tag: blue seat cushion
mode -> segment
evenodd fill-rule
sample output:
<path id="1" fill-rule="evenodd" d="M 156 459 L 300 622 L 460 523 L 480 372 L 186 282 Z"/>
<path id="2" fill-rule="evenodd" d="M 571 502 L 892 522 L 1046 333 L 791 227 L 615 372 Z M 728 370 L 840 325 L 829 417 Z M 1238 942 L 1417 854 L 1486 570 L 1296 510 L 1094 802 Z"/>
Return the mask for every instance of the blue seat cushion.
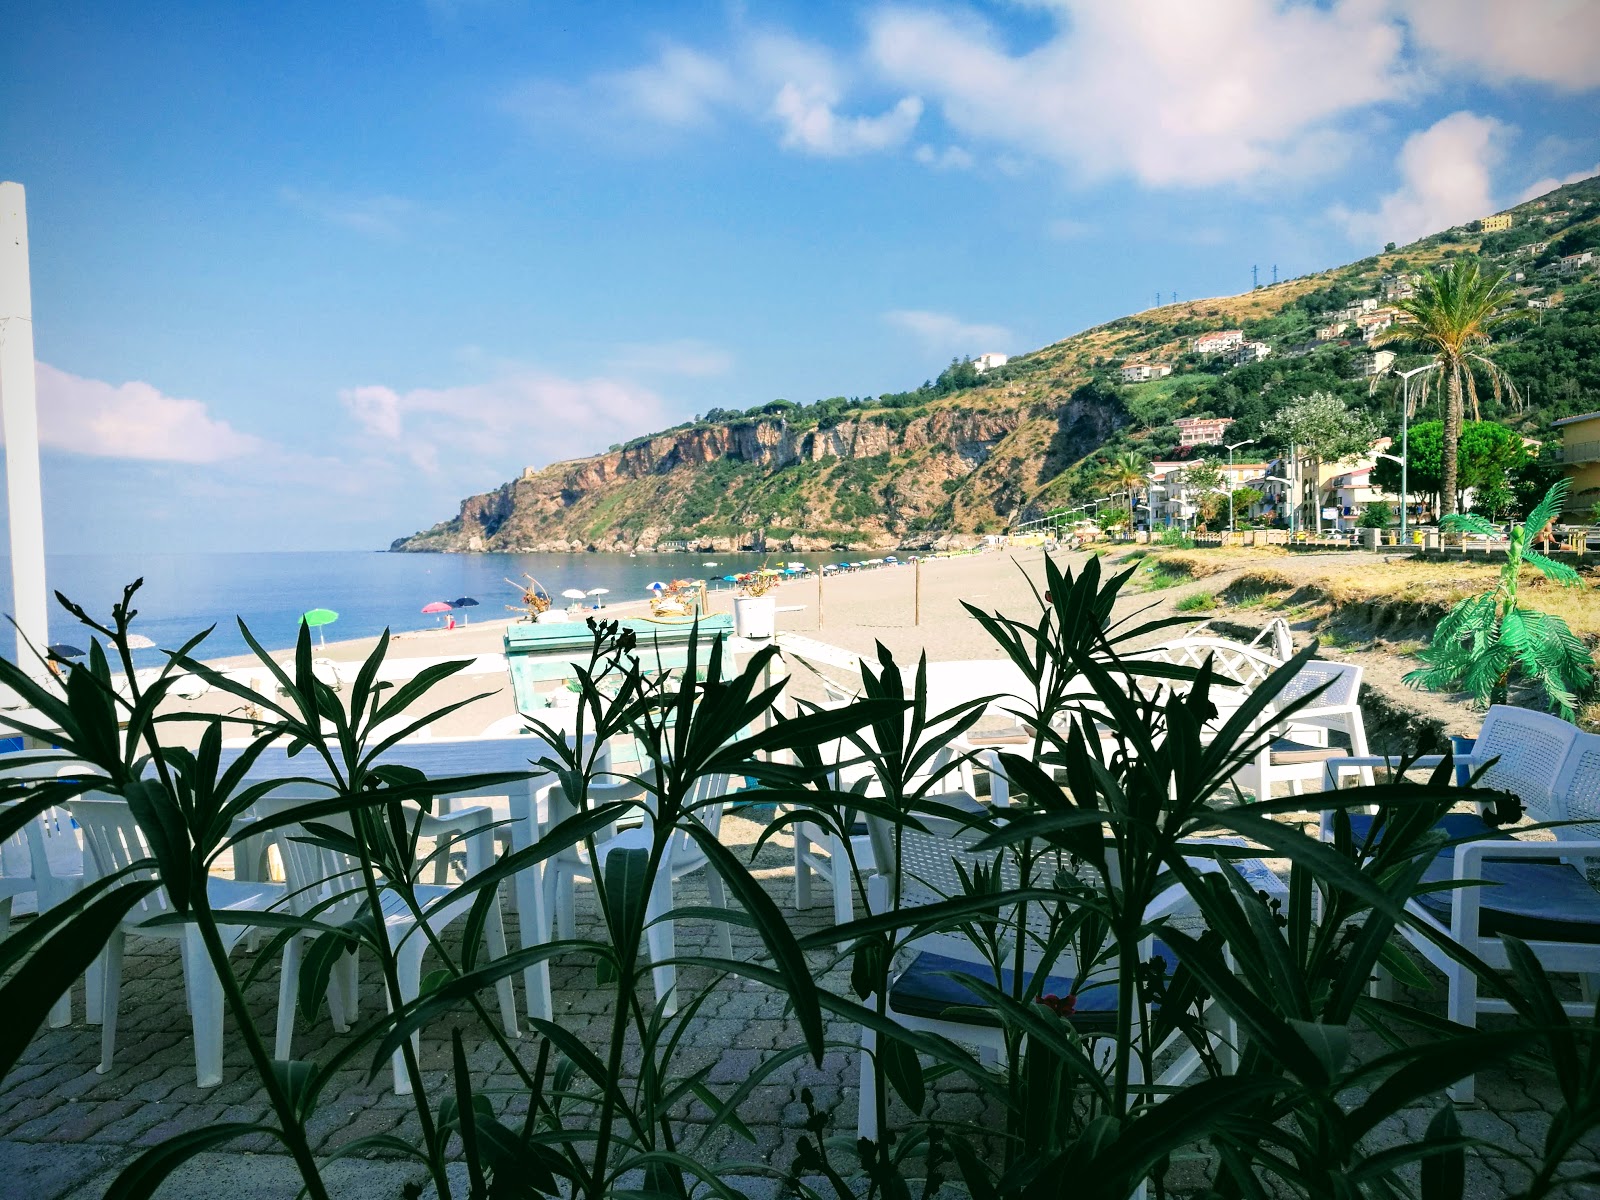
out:
<path id="1" fill-rule="evenodd" d="M 1491 837 L 1505 838 L 1509 835 L 1486 821 L 1476 813 L 1452 813 L 1445 814 L 1432 828 L 1442 831 L 1452 841 Z M 1359 844 L 1367 838 L 1376 819 L 1373 815 L 1361 813 L 1350 813 L 1349 818 L 1353 837 Z M 1453 858 L 1455 848 L 1451 847 L 1440 852 L 1447 858 Z"/>
<path id="2" fill-rule="evenodd" d="M 971 990 L 956 974 L 980 979 L 991 978 L 988 964 L 929 952 L 919 952 L 889 986 L 889 1005 L 895 1012 L 924 1019 L 944 1020 L 972 1026 L 998 1028 L 1000 1020 L 987 1001 Z M 1114 1027 L 1118 988 L 1110 982 L 1097 981 L 1075 996 L 1074 1007 L 1068 1019 L 1081 1034 L 1111 1032 Z M 1048 976 L 1042 985 L 1041 996 L 1065 998 L 1073 994 L 1074 979 L 1063 976 Z M 1153 954 L 1164 959 L 1170 971 L 1177 961 L 1174 952 L 1157 942 Z M 997 985 L 1000 990 L 1010 993 L 1015 972 L 1003 968 Z M 1024 973 L 1024 986 L 1032 981 L 1031 973 Z"/>
<path id="3" fill-rule="evenodd" d="M 1478 877 L 1495 886 L 1480 887 L 1480 933 L 1484 936 L 1510 935 L 1528 941 L 1545 941 L 1600 945 L 1600 895 L 1576 867 L 1553 858 L 1549 860 L 1485 860 Z M 1430 916 L 1449 927 L 1454 889 L 1429 892 L 1416 898 Z M 1422 879 L 1427 884 L 1451 879 L 1454 863 L 1443 855 L 1432 863 Z"/>

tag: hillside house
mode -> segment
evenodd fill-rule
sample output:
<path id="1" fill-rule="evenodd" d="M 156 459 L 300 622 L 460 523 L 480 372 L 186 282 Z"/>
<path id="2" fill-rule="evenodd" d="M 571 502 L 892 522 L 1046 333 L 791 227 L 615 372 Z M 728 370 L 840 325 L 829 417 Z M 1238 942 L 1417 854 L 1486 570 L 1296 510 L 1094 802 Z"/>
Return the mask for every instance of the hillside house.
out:
<path id="1" fill-rule="evenodd" d="M 973 361 L 973 365 L 976 371 L 981 374 L 989 370 L 1004 366 L 1009 360 L 1009 356 L 1005 354 L 992 352 L 979 355 Z"/>
<path id="2" fill-rule="evenodd" d="M 1552 427 L 1559 432 L 1562 439 L 1561 457 L 1567 477 L 1572 481 L 1566 506 L 1567 513 L 1588 510 L 1600 493 L 1600 412 L 1590 412 L 1552 422 Z"/>
<path id="3" fill-rule="evenodd" d="M 1593 251 L 1583 251 L 1561 257 L 1558 261 L 1558 270 L 1561 275 L 1568 275 L 1575 274 L 1590 267 L 1595 260 Z"/>
<path id="4" fill-rule="evenodd" d="M 1263 341 L 1251 341 L 1243 344 L 1236 350 L 1234 360 L 1237 365 L 1244 365 L 1263 360 L 1271 355 L 1272 349 L 1270 345 Z"/>
<path id="5" fill-rule="evenodd" d="M 1197 417 L 1188 417 L 1176 420 L 1172 423 L 1180 432 L 1180 446 L 1210 445 L 1219 443 L 1233 422 L 1231 418 Z"/>
<path id="6" fill-rule="evenodd" d="M 1122 365 L 1120 372 L 1122 381 L 1131 383 L 1144 382 L 1168 376 L 1173 371 L 1169 364 L 1135 362 Z"/>
<path id="7" fill-rule="evenodd" d="M 1481 231 L 1485 233 L 1500 232 L 1511 228 L 1513 221 L 1512 214 L 1498 214 L 1480 219 L 1479 224 Z"/>
<path id="8" fill-rule="evenodd" d="M 1536 257 L 1547 249 L 1550 244 L 1547 240 L 1543 242 L 1534 242 L 1518 248 L 1514 253 L 1518 256 Z"/>
<path id="9" fill-rule="evenodd" d="M 1319 327 L 1316 331 L 1316 336 L 1319 341 L 1332 341 L 1340 339 L 1348 325 L 1348 322 L 1340 322 Z"/>
<path id="10" fill-rule="evenodd" d="M 1390 300 L 1414 297 L 1416 287 L 1420 280 L 1420 275 L 1413 273 L 1395 273 L 1382 276 L 1380 283 L 1380 289 L 1384 298 Z"/>
<path id="11" fill-rule="evenodd" d="M 1242 330 L 1234 329 L 1203 334 L 1193 340 L 1193 351 L 1202 354 L 1223 353 L 1235 349 L 1244 343 L 1245 338 Z"/>
<path id="12" fill-rule="evenodd" d="M 1357 355 L 1353 358 L 1352 364 L 1355 377 L 1374 377 L 1382 374 L 1393 364 L 1396 358 L 1395 352 L 1387 350 L 1376 350 Z"/>
<path id="13" fill-rule="evenodd" d="M 1394 315 L 1389 313 L 1377 313 L 1369 316 L 1357 322 L 1358 331 L 1362 339 L 1370 342 L 1390 328 L 1394 321 Z"/>

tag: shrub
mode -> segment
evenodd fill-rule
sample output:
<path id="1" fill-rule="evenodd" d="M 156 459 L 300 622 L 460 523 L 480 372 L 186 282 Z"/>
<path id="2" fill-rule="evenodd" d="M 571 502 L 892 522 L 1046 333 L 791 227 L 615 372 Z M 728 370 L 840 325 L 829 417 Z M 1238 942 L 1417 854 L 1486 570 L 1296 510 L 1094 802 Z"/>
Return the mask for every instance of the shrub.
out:
<path id="1" fill-rule="evenodd" d="M 1217 598 L 1215 594 L 1210 592 L 1197 592 L 1182 598 L 1175 603 L 1174 607 L 1177 612 L 1188 612 L 1209 611 L 1217 608 Z"/>
<path id="2" fill-rule="evenodd" d="M 312 1200 L 328 1200 L 327 1158 L 378 1148 L 421 1162 L 440 1197 L 729 1196 L 734 1166 L 712 1133 L 744 1138 L 743 1103 L 779 1070 L 872 1035 L 863 1065 L 875 1135 L 858 1140 L 808 1088 L 798 1089 L 804 1133 L 793 1162 L 755 1167 L 772 1182 L 803 1179 L 802 1196 L 903 1197 L 953 1191 L 994 1200 L 1077 1194 L 1117 1200 L 1182 1161 L 1186 1192 L 1220 1196 L 1461 1196 L 1469 1137 L 1438 1089 L 1513 1057 L 1519 1072 L 1551 1072 L 1549 1136 L 1516 1154 L 1536 1196 L 1550 1195 L 1599 1123 L 1595 1027 L 1565 1018 L 1543 970 L 1507 938 L 1515 971 L 1503 975 L 1468 955 L 1457 963 L 1510 1003 L 1493 1031 L 1462 1030 L 1403 1000 L 1370 1000 L 1366 984 L 1380 970 L 1417 972 L 1389 941 L 1441 846 L 1434 826 L 1458 801 L 1496 801 L 1496 793 L 1433 784 L 1356 787 L 1318 797 L 1335 815 L 1373 808 L 1380 837 L 1318 841 L 1274 820 L 1284 805 L 1236 795 L 1229 783 L 1259 752 L 1263 720 L 1290 721 L 1317 696 L 1283 697 L 1316 648 L 1309 647 L 1252 690 L 1220 725 L 1210 676 L 1131 654 L 1149 625 L 1112 618 L 1126 574 L 1105 578 L 1095 558 L 1075 577 L 1048 559 L 1038 621 L 969 610 L 1023 676 L 1032 744 L 998 752 L 1012 803 L 973 814 L 950 808 L 930 764 L 981 716 L 982 701 L 931 717 L 925 663 L 902 667 L 884 646 L 862 664 L 858 700 L 772 720 L 771 647 L 728 670 L 722 640 L 691 636 L 684 669 L 664 669 L 628 628 L 592 620 L 572 733 L 536 723 L 536 769 L 467 778 L 427 778 L 386 759 L 385 721 L 425 722 L 451 706 L 427 697 L 468 662 L 436 664 L 397 690 L 376 687 L 389 643 L 383 637 L 349 688 L 320 683 L 304 626 L 289 669 L 258 650 L 264 694 L 191 658 L 197 637 L 150 682 L 132 670 L 132 587 L 104 625 L 71 608 L 93 637 L 61 693 L 0 659 L 0 681 L 58 727 L 33 731 L 91 770 L 0 778 L 0 833 L 91 790 L 122 797 L 152 843 L 138 874 L 97 881 L 0 941 L 1 1081 L 73 979 L 107 943 L 122 913 L 159 886 L 198 931 L 266 1099 L 257 1118 L 177 1133 L 129 1164 L 108 1194 L 147 1195 L 196 1152 L 259 1133 L 287 1149 Z M 331 964 L 354 942 L 382 974 L 395 1011 L 368 1004 L 353 1032 L 317 1061 L 273 1062 L 240 983 L 258 967 L 230 960 L 205 880 L 210 864 L 281 781 L 247 785 L 249 758 L 281 740 L 297 744 L 303 771 L 334 779 L 325 796 L 280 815 L 314 845 L 353 857 L 357 896 L 416 910 L 433 865 L 416 861 L 417 816 L 439 797 L 521 788 L 537 773 L 554 776 L 576 813 L 457 886 L 480 932 L 503 882 L 578 847 L 595 863 L 602 829 L 627 818 L 644 823 L 606 856 L 592 890 L 598 918 L 570 937 L 482 961 L 474 938 L 441 943 L 422 994 L 402 1000 L 393 946 L 368 920 L 335 926 L 283 913 L 280 929 L 306 936 L 304 996 L 319 1002 Z M 781 800 L 847 850 L 833 865 L 838 884 L 868 894 L 867 877 L 848 858 L 856 823 L 867 818 L 883 865 L 916 835 L 971 847 L 979 867 L 933 905 L 915 902 L 909 871 L 872 877 L 873 914 L 803 934 L 707 824 L 706 781 L 742 777 L 746 801 Z M 650 882 L 674 839 L 692 843 L 742 911 L 679 909 L 678 920 L 718 921 L 749 932 L 740 954 L 702 952 L 679 967 L 675 1012 L 654 998 L 642 949 L 658 902 Z M 992 1063 L 887 1016 L 890 971 L 928 931 L 968 948 L 972 987 L 1003 1037 Z M 401 1054 L 416 1117 L 382 1139 L 323 1145 L 317 1113 L 350 1069 Z M 791 1012 L 792 1044 L 754 1052 L 726 1084 L 700 1058 L 698 1017 L 731 987 L 775 997 Z M 590 989 L 582 1035 L 556 1014 L 509 1042 L 492 1011 L 496 983 L 552 962 Z M 252 719 L 163 707 L 180 671 L 255 709 Z M 1276 899 L 1231 871 L 1244 837 L 1264 840 L 1290 876 Z M 615 736 L 642 747 L 637 796 L 594 790 L 611 768 L 599 751 Z M 449 1048 L 425 1075 L 409 1035 L 420 1029 Z M 1194 1073 L 1155 1085 L 1162 1048 L 1181 1051 Z M 223 730 L 245 727 L 256 742 L 225 772 Z M 866 775 L 847 790 L 836 773 L 840 738 Z M 1084 996 L 1109 985 L 1096 1024 L 1073 1020 Z M 1427 1136 L 1370 1138 L 1368 1130 L 1408 1127 L 1427 1108 Z M 851 969 L 837 991 L 819 981 L 842 948 Z M 964 1101 L 953 1114 L 937 1102 L 946 1081 Z M 58 767 L 61 758 L 23 753 L 18 762 Z M 1050 978 L 1070 980 L 1067 995 L 1045 994 Z"/>

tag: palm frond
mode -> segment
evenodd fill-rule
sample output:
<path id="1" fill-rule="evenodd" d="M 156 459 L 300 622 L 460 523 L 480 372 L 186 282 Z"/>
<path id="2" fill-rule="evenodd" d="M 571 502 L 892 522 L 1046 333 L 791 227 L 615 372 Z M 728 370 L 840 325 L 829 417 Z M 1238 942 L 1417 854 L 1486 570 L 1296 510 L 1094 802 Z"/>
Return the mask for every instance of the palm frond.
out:
<path id="1" fill-rule="evenodd" d="M 1440 522 L 1441 529 L 1452 532 L 1463 532 L 1488 537 L 1498 536 L 1499 529 L 1479 514 L 1452 514 L 1443 518 Z"/>
<path id="2" fill-rule="evenodd" d="M 1565 586 L 1582 586 L 1582 578 L 1574 568 L 1567 564 L 1557 562 L 1536 551 L 1525 549 L 1522 555 L 1523 562 L 1536 568 L 1546 577 Z"/>
<path id="3" fill-rule="evenodd" d="M 1524 536 L 1527 544 L 1531 544 L 1540 532 L 1559 515 L 1570 489 L 1570 480 L 1564 478 L 1557 481 L 1547 492 L 1541 501 L 1529 514 L 1524 524 Z"/>

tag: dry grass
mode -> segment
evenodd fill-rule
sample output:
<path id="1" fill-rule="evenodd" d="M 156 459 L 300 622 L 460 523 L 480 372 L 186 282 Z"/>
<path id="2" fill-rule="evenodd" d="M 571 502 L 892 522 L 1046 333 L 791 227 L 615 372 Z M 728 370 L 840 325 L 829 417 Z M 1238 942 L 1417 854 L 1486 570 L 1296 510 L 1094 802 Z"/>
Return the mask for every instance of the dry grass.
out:
<path id="1" fill-rule="evenodd" d="M 1259 549 L 1207 553 L 1199 577 L 1227 570 L 1242 570 L 1220 593 L 1229 603 L 1258 604 L 1264 596 L 1290 598 L 1301 607 L 1320 610 L 1328 618 L 1384 624 L 1433 623 L 1461 599 L 1494 588 L 1500 564 L 1488 563 L 1406 561 L 1374 565 L 1370 559 L 1353 560 L 1336 557 L 1300 559 L 1282 569 L 1259 567 Z M 1526 605 L 1563 618 L 1580 637 L 1600 643 L 1600 594 L 1591 575 L 1583 587 L 1571 588 L 1552 583 L 1530 569 L 1524 573 L 1521 596 Z M 1162 561 L 1189 556 L 1168 555 Z"/>

